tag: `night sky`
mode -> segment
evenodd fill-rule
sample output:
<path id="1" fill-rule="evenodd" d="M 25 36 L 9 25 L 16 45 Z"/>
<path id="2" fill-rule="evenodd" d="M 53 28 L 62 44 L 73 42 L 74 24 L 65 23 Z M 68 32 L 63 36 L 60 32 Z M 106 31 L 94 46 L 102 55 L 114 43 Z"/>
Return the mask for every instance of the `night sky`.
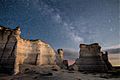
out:
<path id="1" fill-rule="evenodd" d="M 53 48 L 57 49 L 58 48 L 64 48 L 68 49 L 79 50 L 79 44 L 82 43 L 91 43 L 98 42 L 104 48 L 109 47 L 116 46 L 120 45 L 120 29 L 119 22 L 120 16 L 119 12 L 120 8 L 119 9 L 120 0 L 0 0 L 0 25 L 12 28 L 13 30 L 16 26 L 20 26 L 22 32 L 21 35 L 23 38 L 30 39 L 40 39 L 50 44 Z"/>

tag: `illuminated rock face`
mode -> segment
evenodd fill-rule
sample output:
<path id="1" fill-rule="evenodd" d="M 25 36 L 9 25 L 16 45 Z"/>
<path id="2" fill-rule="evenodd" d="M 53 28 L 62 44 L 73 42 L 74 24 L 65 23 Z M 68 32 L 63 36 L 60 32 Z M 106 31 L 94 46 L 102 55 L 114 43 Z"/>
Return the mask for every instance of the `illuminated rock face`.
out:
<path id="1" fill-rule="evenodd" d="M 101 50 L 101 48 L 98 43 L 94 43 L 89 45 L 84 44 L 80 44 L 80 48 L 79 57 L 76 61 L 75 64 L 77 64 L 80 71 L 89 71 L 94 72 L 95 71 L 100 72 L 104 72 L 108 70 L 106 65 L 102 58 L 100 48 Z"/>
<path id="2" fill-rule="evenodd" d="M 6 69 L 7 73 L 14 73 L 14 74 L 19 72 L 19 65 L 22 64 L 40 65 L 50 65 L 55 64 L 54 59 L 55 61 L 55 53 L 53 48 L 48 44 L 40 40 L 26 40 L 20 37 L 20 34 L 21 32 L 19 27 L 16 27 L 16 29 L 11 29 L 0 26 L 0 65 L 1 69 L 0 69 L 1 71 L 5 71 Z"/>

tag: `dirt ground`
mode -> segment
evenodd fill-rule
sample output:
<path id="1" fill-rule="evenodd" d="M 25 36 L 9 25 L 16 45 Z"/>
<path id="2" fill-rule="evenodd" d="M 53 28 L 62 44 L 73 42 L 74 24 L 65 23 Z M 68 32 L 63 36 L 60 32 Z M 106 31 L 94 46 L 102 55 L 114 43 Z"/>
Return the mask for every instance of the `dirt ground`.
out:
<path id="1" fill-rule="evenodd" d="M 0 80 L 120 80 L 120 76 L 119 78 L 115 77 L 111 77 L 110 74 L 102 73 L 89 73 L 83 72 L 73 71 L 61 70 L 59 71 L 55 71 L 44 73 L 37 73 L 33 72 L 29 73 L 23 73 L 15 75 L 9 76 L 11 75 L 1 74 L 0 75 Z"/>
<path id="2" fill-rule="evenodd" d="M 117 71 L 117 70 L 107 73 L 90 73 L 86 72 L 72 71 L 61 69 L 57 66 L 41 66 L 43 67 L 39 66 L 37 67 L 26 65 L 22 65 L 21 68 L 22 66 L 21 71 L 22 72 L 15 75 L 0 74 L 0 80 L 120 80 L 120 70 Z"/>

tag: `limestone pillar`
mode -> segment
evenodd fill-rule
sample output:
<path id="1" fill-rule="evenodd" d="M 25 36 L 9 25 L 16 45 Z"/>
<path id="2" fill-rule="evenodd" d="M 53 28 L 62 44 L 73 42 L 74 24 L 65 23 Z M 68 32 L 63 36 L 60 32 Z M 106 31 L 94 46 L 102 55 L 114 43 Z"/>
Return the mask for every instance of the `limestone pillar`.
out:
<path id="1" fill-rule="evenodd" d="M 106 65 L 104 61 L 105 60 L 102 60 L 100 56 L 101 52 L 101 48 L 98 43 L 94 43 L 89 45 L 85 44 L 80 44 L 80 48 L 79 57 L 76 61 L 76 63 L 78 66 L 80 71 L 87 71 L 94 72 L 95 71 L 100 72 L 104 72 L 108 70 Z"/>
<path id="2" fill-rule="evenodd" d="M 64 55 L 63 49 L 59 49 L 57 50 L 56 59 L 56 64 L 62 68 L 63 66 L 63 53 Z"/>

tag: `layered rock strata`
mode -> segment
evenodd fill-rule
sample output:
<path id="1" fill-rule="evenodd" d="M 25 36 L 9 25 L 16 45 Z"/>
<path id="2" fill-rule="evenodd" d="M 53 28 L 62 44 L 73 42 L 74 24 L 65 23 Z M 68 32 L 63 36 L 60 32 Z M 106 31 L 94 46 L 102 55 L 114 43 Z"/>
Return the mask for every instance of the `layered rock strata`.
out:
<path id="1" fill-rule="evenodd" d="M 21 32 L 19 27 L 16 27 L 16 29 L 12 29 L 1 26 L 0 27 L 0 68 L 1 66 L 0 71 L 2 72 L 6 71 L 8 73 L 13 73 L 11 74 L 15 73 L 14 74 L 18 73 L 20 69 L 19 70 L 19 65 L 22 64 L 39 65 L 50 65 L 55 64 L 55 52 L 53 48 L 48 44 L 40 40 L 27 40 L 20 37 Z"/>
<path id="2" fill-rule="evenodd" d="M 98 43 L 94 43 L 89 45 L 84 44 L 80 44 L 80 48 L 79 57 L 76 61 L 75 63 L 78 67 L 78 70 L 83 71 L 85 71 L 96 72 L 94 71 L 99 72 L 106 72 L 108 69 L 101 55 L 101 48 Z"/>

